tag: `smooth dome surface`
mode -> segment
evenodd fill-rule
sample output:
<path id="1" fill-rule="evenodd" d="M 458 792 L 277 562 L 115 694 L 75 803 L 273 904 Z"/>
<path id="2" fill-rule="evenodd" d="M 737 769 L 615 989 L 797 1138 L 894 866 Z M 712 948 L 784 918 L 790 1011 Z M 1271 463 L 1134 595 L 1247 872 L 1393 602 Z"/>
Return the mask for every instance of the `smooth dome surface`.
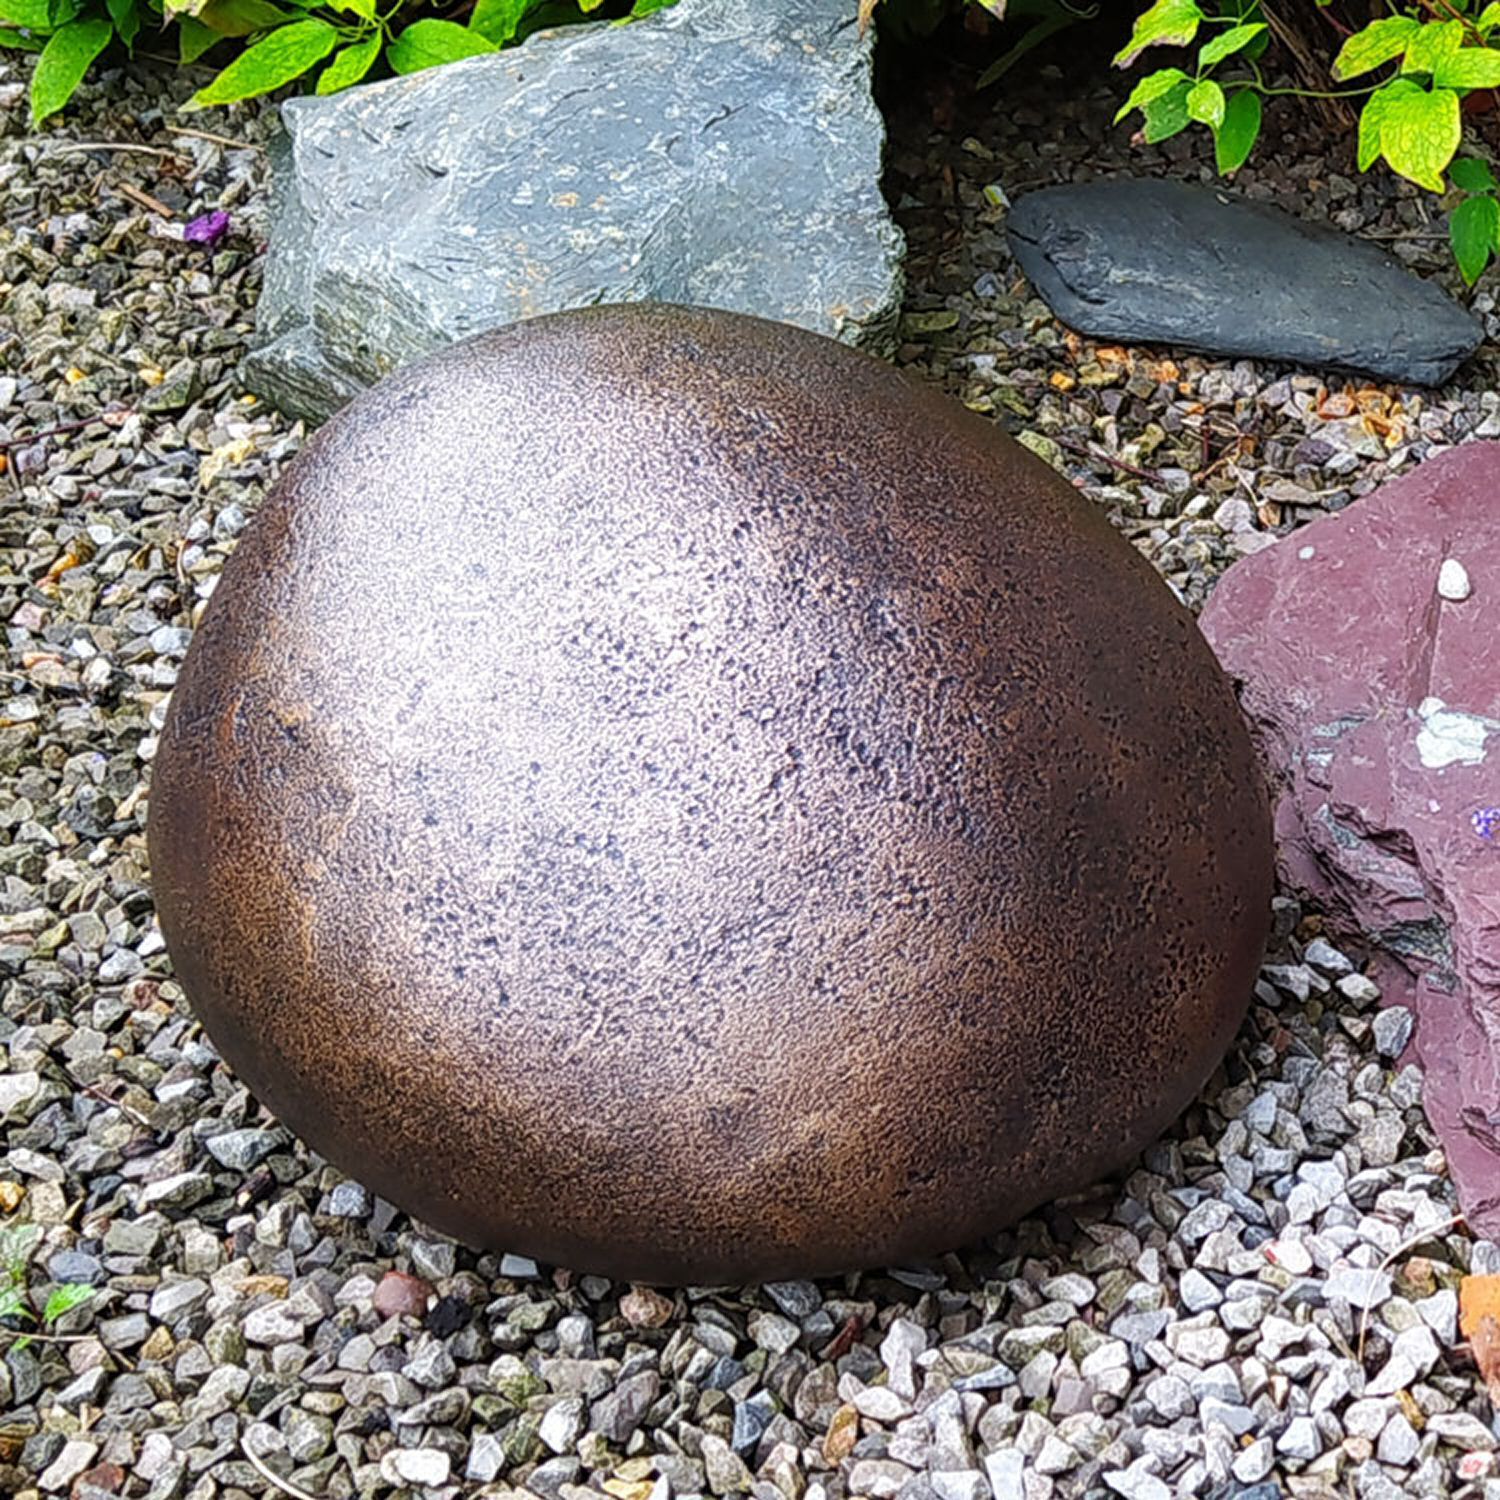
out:
<path id="1" fill-rule="evenodd" d="M 968 1242 L 1125 1161 L 1173 1119 L 1221 1057 L 1245 1010 L 1267 929 L 1272 860 L 1265 798 L 1233 697 L 1188 613 L 1091 503 L 991 424 L 882 363 L 793 328 L 706 311 L 641 306 L 586 310 L 495 331 L 393 376 L 322 429 L 268 498 L 226 570 L 184 664 L 156 761 L 149 836 L 160 917 L 181 979 L 216 1045 L 257 1095 L 331 1160 L 421 1218 L 465 1241 L 637 1279 L 712 1281 L 898 1263 Z"/>

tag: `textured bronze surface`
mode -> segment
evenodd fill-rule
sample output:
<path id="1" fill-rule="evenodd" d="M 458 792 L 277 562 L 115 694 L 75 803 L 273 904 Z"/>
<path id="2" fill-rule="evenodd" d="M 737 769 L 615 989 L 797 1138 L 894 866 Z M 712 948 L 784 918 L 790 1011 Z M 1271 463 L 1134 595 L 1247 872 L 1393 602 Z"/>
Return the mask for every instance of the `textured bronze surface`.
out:
<path id="1" fill-rule="evenodd" d="M 323 428 L 270 496 L 229 564 L 183 667 L 156 762 L 149 831 L 156 895 L 177 972 L 221 1052 L 260 1098 L 329 1158 L 423 1219 L 466 1241 L 638 1279 L 710 1281 L 896 1263 L 966 1242 L 1118 1165 L 1167 1125 L 1213 1068 L 1242 1018 L 1265 937 L 1272 875 L 1267 810 L 1235 702 L 1191 618 L 1093 506 L 991 424 L 879 362 L 802 331 L 724 314 L 637 305 L 544 318 L 484 336 L 394 376 Z"/>

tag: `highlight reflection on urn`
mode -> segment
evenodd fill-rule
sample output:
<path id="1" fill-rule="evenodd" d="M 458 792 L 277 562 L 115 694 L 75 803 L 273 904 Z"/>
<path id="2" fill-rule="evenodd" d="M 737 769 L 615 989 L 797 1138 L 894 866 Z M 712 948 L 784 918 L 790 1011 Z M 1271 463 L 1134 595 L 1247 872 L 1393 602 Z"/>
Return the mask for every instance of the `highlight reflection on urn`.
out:
<path id="1" fill-rule="evenodd" d="M 424 1220 L 466 1241 L 637 1279 L 702 1282 L 897 1263 L 965 1243 L 1119 1165 L 1169 1123 L 1213 1069 L 1243 1015 L 1266 933 L 1272 874 L 1267 810 L 1234 698 L 1185 609 L 1088 501 L 994 426 L 886 365 L 803 331 L 721 312 L 642 305 L 580 311 L 491 332 L 392 376 L 321 430 L 271 494 L 230 563 L 185 662 L 157 757 L 149 834 L 156 895 L 175 966 L 213 1041 L 258 1096 L 330 1159 Z"/>

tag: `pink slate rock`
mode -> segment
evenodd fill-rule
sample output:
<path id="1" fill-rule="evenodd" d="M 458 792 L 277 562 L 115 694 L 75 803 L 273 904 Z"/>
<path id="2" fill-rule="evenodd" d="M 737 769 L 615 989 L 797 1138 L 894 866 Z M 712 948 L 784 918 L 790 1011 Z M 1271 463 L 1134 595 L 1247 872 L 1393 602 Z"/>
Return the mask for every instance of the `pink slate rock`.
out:
<path id="1" fill-rule="evenodd" d="M 1229 569 L 1202 615 L 1201 626 L 1240 693 L 1273 782 L 1278 853 L 1283 880 L 1317 904 L 1336 927 L 1384 950 L 1386 997 L 1410 1003 L 1418 1013 L 1414 1044 L 1426 1074 L 1425 1104 L 1442 1137 L 1469 1223 L 1484 1234 L 1500 1234 L 1500 443 L 1472 443 L 1444 454 L 1339 513 L 1319 520 Z"/>

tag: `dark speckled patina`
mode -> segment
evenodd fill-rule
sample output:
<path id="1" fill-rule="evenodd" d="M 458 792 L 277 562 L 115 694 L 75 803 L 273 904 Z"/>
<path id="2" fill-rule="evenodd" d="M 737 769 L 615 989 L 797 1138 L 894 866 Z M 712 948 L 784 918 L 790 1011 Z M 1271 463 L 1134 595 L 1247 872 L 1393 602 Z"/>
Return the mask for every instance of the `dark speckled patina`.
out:
<path id="1" fill-rule="evenodd" d="M 579 311 L 486 334 L 392 377 L 321 430 L 277 487 L 229 564 L 183 669 L 156 762 L 150 845 L 161 919 L 182 980 L 217 1045 L 258 1096 L 329 1158 L 422 1218 L 464 1240 L 637 1279 L 712 1281 L 896 1263 L 971 1240 L 1120 1164 L 1172 1120 L 1218 1060 L 1244 1012 L 1266 931 L 1272 869 L 1267 810 L 1233 697 L 1187 612 L 1090 503 L 989 423 L 876 360 L 793 328 L 697 310 L 637 306 Z"/>

